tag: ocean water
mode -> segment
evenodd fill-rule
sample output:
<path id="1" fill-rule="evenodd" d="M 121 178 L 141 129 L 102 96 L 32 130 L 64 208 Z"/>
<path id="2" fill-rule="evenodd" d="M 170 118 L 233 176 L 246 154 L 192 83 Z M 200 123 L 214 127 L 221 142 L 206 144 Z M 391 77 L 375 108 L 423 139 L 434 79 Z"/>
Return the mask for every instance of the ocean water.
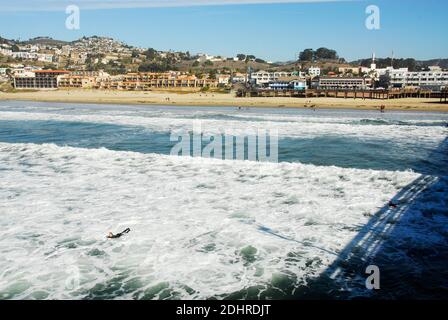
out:
<path id="1" fill-rule="evenodd" d="M 448 256 L 448 114 L 397 112 L 378 113 L 369 111 L 210 108 L 202 107 L 149 107 L 39 103 L 9 101 L 0 103 L 0 226 L 3 230 L 0 245 L 0 299 L 238 299 L 381 298 L 448 298 L 448 280 L 446 264 Z M 245 130 L 271 129 L 279 132 L 278 162 L 225 160 L 169 155 L 176 142 L 170 141 L 170 133 L 177 130 L 190 131 L 199 120 L 205 134 L 218 134 L 226 129 Z M 366 265 L 379 265 L 381 273 L 381 290 L 371 291 L 365 288 Z M 118 232 L 128 227 L 132 232 L 118 240 L 106 240 L 107 231 Z"/>

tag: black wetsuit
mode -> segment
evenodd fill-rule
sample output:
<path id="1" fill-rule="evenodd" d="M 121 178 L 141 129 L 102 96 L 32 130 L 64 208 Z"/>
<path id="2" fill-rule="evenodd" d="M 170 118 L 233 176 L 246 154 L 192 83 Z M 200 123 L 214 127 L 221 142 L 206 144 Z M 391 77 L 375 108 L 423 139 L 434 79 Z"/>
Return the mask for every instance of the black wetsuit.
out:
<path id="1" fill-rule="evenodd" d="M 123 235 L 130 232 L 130 229 L 128 228 L 126 229 L 120 233 L 119 233 L 115 235 L 112 234 L 112 235 L 107 238 L 119 238 Z"/>

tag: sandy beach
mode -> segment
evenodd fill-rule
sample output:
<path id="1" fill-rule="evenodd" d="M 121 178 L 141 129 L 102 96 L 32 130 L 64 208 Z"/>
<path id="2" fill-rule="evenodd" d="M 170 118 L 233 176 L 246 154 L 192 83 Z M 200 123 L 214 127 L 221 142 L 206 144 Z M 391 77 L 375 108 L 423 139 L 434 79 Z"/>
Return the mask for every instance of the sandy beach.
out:
<path id="1" fill-rule="evenodd" d="M 146 92 L 118 91 L 83 90 L 58 90 L 54 91 L 16 92 L 11 93 L 0 92 L 0 100 L 17 100 L 55 102 L 109 104 L 170 105 L 193 106 L 216 106 L 267 107 L 290 108 L 304 108 L 314 105 L 318 108 L 336 108 L 370 110 L 379 109 L 379 106 L 385 105 L 387 110 L 448 112 L 448 104 L 443 104 L 437 99 L 408 98 L 404 99 L 382 100 L 330 98 L 308 98 L 271 97 L 237 98 L 234 94 L 212 93 L 180 93 L 156 91 Z"/>

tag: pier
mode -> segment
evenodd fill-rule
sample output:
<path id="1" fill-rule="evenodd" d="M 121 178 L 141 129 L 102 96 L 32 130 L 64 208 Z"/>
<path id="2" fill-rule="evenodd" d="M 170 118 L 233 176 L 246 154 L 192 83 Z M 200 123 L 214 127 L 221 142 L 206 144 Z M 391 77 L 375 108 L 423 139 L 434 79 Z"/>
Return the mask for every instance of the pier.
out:
<path id="1" fill-rule="evenodd" d="M 445 99 L 446 103 L 447 94 L 447 90 L 439 92 L 421 89 L 394 89 L 388 90 L 382 89 L 360 90 L 334 89 L 330 90 L 324 89 L 309 89 L 301 91 L 295 90 L 278 90 L 258 89 L 246 90 L 237 90 L 237 97 L 284 97 L 307 98 L 329 97 L 333 98 L 356 99 L 377 99 L 381 100 L 409 98 L 436 98 Z"/>
<path id="2" fill-rule="evenodd" d="M 447 103 L 448 92 L 448 88 L 444 88 L 441 93 L 440 96 L 440 102 L 443 103 Z"/>

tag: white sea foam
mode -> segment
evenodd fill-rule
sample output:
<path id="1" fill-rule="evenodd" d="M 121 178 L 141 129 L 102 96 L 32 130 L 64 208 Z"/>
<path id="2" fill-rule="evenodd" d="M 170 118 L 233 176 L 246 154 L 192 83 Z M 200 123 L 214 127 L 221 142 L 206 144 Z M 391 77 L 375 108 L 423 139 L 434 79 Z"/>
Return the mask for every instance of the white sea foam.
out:
<path id="1" fill-rule="evenodd" d="M 404 187 L 419 177 L 417 173 L 347 169 L 298 164 L 231 161 L 111 151 L 104 149 L 84 149 L 51 145 L 17 144 L 0 143 L 0 225 L 2 232 L 0 247 L 0 298 L 87 298 L 93 296 L 131 298 L 155 298 L 166 297 L 201 298 L 231 293 L 254 285 L 267 286 L 277 274 L 287 273 L 295 275 L 299 283 L 322 272 L 378 210 Z M 108 230 L 119 231 L 129 226 L 133 231 L 119 240 L 105 240 Z M 286 259 L 291 252 L 297 258 L 292 262 Z"/>
<path id="2" fill-rule="evenodd" d="M 242 120 L 210 119 L 208 113 L 202 113 L 204 118 L 200 118 L 203 132 L 211 134 L 220 134 L 226 129 L 244 130 L 250 129 L 255 131 L 260 128 L 278 130 L 280 137 L 311 138 L 326 135 L 332 136 L 336 133 L 340 136 L 354 137 L 364 139 L 370 138 L 387 139 L 392 139 L 397 143 L 407 143 L 417 138 L 422 142 L 437 145 L 446 137 L 447 130 L 442 126 L 418 126 L 417 123 L 424 123 L 429 120 L 414 120 L 415 125 L 401 125 L 390 123 L 370 125 L 358 123 L 360 119 L 342 119 L 325 117 L 321 118 L 305 117 L 281 117 L 283 121 L 279 121 L 278 116 L 272 115 L 263 115 L 265 121 L 258 121 L 258 119 L 246 120 L 243 116 Z M 135 126 L 141 126 L 156 132 L 166 132 L 180 130 L 193 130 L 193 118 L 169 115 L 169 112 L 160 113 L 148 112 L 128 112 L 108 110 L 104 113 L 99 112 L 83 114 L 76 113 L 72 114 L 40 112 L 12 112 L 8 111 L 0 112 L 0 120 L 16 120 L 21 121 L 26 120 L 91 122 Z"/>

